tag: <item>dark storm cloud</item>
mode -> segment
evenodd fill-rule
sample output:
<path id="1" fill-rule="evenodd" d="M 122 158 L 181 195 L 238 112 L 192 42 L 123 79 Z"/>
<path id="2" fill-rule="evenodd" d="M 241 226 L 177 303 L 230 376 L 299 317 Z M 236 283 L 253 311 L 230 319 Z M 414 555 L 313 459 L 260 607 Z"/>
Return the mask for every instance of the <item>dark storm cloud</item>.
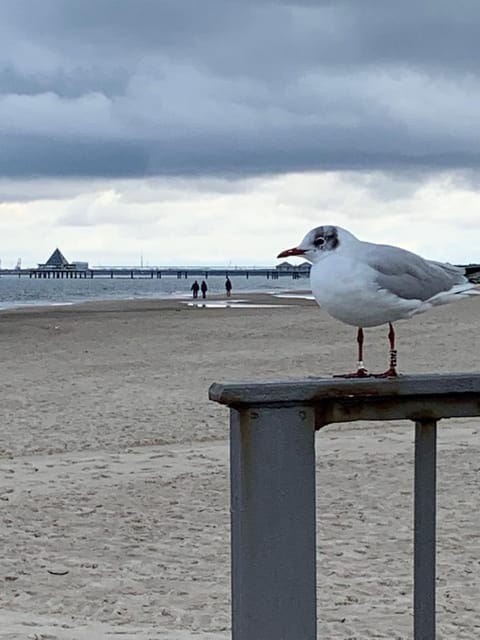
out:
<path id="1" fill-rule="evenodd" d="M 108 70 L 92 67 L 84 68 L 80 67 L 68 71 L 58 68 L 47 73 L 21 72 L 11 63 L 5 63 L 0 69 L 0 89 L 2 94 L 33 95 L 51 92 L 61 97 L 74 98 L 93 92 L 97 92 L 109 97 L 120 95 L 124 92 L 128 81 L 128 75 L 126 71 L 119 69 L 112 69 Z"/>
<path id="2" fill-rule="evenodd" d="M 7 0 L 0 5 L 0 120 L 1 124 L 0 175 L 11 177 L 32 176 L 121 176 L 215 174 L 245 175 L 291 170 L 380 168 L 385 169 L 478 167 L 480 159 L 480 79 L 476 57 L 480 27 L 480 4 L 474 0 L 408 2 L 372 0 L 301 1 L 155 0 L 42 0 Z"/>
<path id="3" fill-rule="evenodd" d="M 127 141 L 101 141 L 77 139 L 58 139 L 53 136 L 48 141 L 42 136 L 8 136 L 2 136 L 2 148 L 0 152 L 0 161 L 1 173 L 6 177 L 13 177 L 22 175 L 33 176 L 45 175 L 41 169 L 42 163 L 48 162 L 50 175 L 65 176 L 86 176 L 98 174 L 108 177 L 124 177 L 144 174 L 147 168 L 147 154 L 139 146 Z"/>

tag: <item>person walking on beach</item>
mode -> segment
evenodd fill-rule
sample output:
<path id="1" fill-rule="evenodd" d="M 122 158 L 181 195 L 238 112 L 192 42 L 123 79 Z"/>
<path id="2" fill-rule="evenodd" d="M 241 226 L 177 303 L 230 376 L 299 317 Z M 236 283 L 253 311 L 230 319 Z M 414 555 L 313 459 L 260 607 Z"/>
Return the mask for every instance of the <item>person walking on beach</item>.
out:
<path id="1" fill-rule="evenodd" d="M 201 286 L 202 298 L 205 299 L 206 297 L 206 293 L 208 289 L 207 285 L 205 281 L 206 280 L 202 280 Z"/>
<path id="2" fill-rule="evenodd" d="M 227 277 L 225 282 L 225 286 L 227 297 L 229 297 L 231 296 L 232 284 L 228 276 Z"/>
<path id="3" fill-rule="evenodd" d="M 194 299 L 198 298 L 198 292 L 200 288 L 199 284 L 198 283 L 196 279 L 191 287 L 191 291 L 193 292 L 193 297 Z"/>

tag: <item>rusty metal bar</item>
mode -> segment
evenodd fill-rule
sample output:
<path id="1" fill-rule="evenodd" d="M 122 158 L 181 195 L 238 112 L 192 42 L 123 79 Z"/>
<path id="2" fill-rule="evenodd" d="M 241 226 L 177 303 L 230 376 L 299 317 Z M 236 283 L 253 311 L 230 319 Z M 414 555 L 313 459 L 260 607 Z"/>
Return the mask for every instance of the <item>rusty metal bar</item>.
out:
<path id="1" fill-rule="evenodd" d="M 415 425 L 415 469 L 414 492 L 414 640 L 435 640 L 435 600 L 436 558 L 436 440 L 437 424 L 435 420 L 427 419 L 417 421 Z"/>
<path id="2" fill-rule="evenodd" d="M 314 412 L 310 407 L 292 407 L 231 410 L 231 527 L 232 561 L 232 640 L 316 640 L 315 485 Z"/>
<path id="3" fill-rule="evenodd" d="M 394 401 L 389 397 L 366 398 L 343 398 L 339 400 L 324 400 L 316 409 L 316 419 L 317 429 L 328 424 L 346 422 L 380 420 L 391 421 L 408 419 L 415 422 L 419 418 L 425 418 L 427 413 L 429 418 L 437 420 L 444 418 L 478 416 L 480 412 L 480 396 L 476 394 L 464 394 L 463 397 L 440 396 L 411 397 L 400 397 Z"/>

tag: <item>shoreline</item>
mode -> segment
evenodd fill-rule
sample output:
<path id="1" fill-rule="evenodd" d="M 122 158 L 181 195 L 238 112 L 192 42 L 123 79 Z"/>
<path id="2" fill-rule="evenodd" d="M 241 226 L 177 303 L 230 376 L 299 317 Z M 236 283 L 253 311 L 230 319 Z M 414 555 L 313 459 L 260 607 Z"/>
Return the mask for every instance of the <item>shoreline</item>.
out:
<path id="1" fill-rule="evenodd" d="M 129 279 L 97 281 L 93 280 L 73 280 L 33 281 L 29 280 L 24 283 L 15 280 L 9 281 L 0 280 L 0 312 L 19 308 L 43 306 L 67 306 L 96 301 L 141 300 L 153 300 L 192 299 L 191 282 L 176 278 L 159 280 L 143 279 Z M 244 294 L 259 293 L 275 294 L 308 288 L 309 280 L 281 279 L 272 280 L 262 277 L 256 276 L 251 278 L 242 278 L 234 282 L 233 296 L 237 297 Z M 212 275 L 208 280 L 208 298 L 225 294 L 224 279 Z"/>
<path id="2" fill-rule="evenodd" d="M 191 295 L 160 297 L 112 298 L 84 300 L 73 302 L 24 305 L 0 309 L 0 316 L 25 313 L 43 313 L 57 311 L 61 312 L 89 310 L 106 311 L 120 311 L 123 306 L 127 309 L 135 309 L 138 305 L 138 309 L 167 309 L 176 308 L 180 305 L 197 304 L 208 304 L 209 301 L 229 303 L 232 307 L 245 301 L 252 304 L 274 304 L 280 306 L 291 300 L 290 304 L 301 304 L 305 297 L 311 295 L 310 289 L 303 289 L 296 290 L 288 290 L 280 292 L 241 292 L 228 297 L 224 294 L 212 293 L 204 300 L 200 297 L 194 300 Z"/>
<path id="3" fill-rule="evenodd" d="M 85 302 L 128 300 L 154 300 L 191 299 L 192 280 L 173 278 L 156 279 L 142 278 L 138 279 L 70 280 L 55 280 L 51 281 L 35 280 L 20 281 L 14 280 L 5 280 L 0 278 L 0 312 L 14 309 L 41 306 L 61 306 L 74 305 Z M 251 278 L 239 278 L 233 282 L 233 297 L 254 293 L 279 293 L 308 288 L 309 279 L 300 280 L 287 278 L 273 279 L 254 275 Z M 207 279 L 208 287 L 207 297 L 225 295 L 225 281 L 223 277 L 212 276 Z"/>

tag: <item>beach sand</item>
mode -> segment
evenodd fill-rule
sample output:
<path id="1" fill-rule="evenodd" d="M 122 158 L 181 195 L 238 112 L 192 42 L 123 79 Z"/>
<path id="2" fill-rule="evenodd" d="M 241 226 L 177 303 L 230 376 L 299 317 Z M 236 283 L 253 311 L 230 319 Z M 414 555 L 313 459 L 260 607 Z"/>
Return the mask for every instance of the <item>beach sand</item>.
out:
<path id="1" fill-rule="evenodd" d="M 0 639 L 112 639 L 225 640 L 230 637 L 228 410 L 209 401 L 207 391 L 213 381 L 281 379 L 348 371 L 355 367 L 355 330 L 332 320 L 310 300 L 277 299 L 278 308 L 195 308 L 178 301 L 144 301 L 89 303 L 75 306 L 11 311 L 0 313 L 1 392 L 0 413 L 0 490 L 2 554 L 0 560 Z M 319 639 L 412 638 L 412 524 L 413 426 L 408 423 L 361 423 L 327 427 L 317 434 Z M 479 512 L 480 420 L 453 420 L 440 423 L 438 465 L 438 638 L 458 640 L 480 638 L 480 517 Z M 437 309 L 396 326 L 401 372 L 479 371 L 480 302 L 473 300 Z M 366 331 L 366 363 L 372 371 L 386 369 L 388 352 L 385 327 Z M 268 295 L 236 296 L 259 303 L 273 303 Z"/>

